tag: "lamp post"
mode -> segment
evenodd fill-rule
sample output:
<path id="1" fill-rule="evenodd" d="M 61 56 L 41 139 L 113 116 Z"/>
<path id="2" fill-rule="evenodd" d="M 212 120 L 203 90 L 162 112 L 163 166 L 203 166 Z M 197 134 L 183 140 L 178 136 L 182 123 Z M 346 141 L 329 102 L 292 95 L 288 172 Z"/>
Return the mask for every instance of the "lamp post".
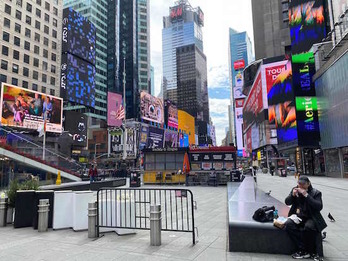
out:
<path id="1" fill-rule="evenodd" d="M 96 143 L 95 145 L 94 154 L 94 159 L 96 165 L 97 161 L 96 162 L 97 158 L 96 156 L 97 150 L 97 146 L 98 146 L 102 145 L 100 143 Z"/>

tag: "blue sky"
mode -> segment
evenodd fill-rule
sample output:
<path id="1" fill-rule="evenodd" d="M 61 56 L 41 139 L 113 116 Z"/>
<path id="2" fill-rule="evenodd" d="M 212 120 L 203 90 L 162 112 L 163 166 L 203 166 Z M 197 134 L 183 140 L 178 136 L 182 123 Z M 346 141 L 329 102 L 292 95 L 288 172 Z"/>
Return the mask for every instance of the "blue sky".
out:
<path id="1" fill-rule="evenodd" d="M 221 146 L 221 141 L 225 136 L 225 129 L 228 125 L 228 114 L 227 112 L 230 98 L 228 66 L 228 36 L 230 27 L 238 31 L 247 31 L 249 36 L 253 40 L 252 23 L 251 4 L 251 0 L 216 0 L 212 1 L 206 0 L 189 0 L 193 7 L 200 6 L 205 15 L 205 25 L 203 29 L 204 52 L 207 57 L 208 83 L 210 110 L 211 117 L 216 128 L 217 143 Z M 155 94 L 158 95 L 161 87 L 162 71 L 162 29 L 163 25 L 162 21 L 163 17 L 169 15 L 169 7 L 174 5 L 175 0 L 150 0 L 151 6 L 150 12 L 151 34 L 151 63 L 155 70 Z"/>

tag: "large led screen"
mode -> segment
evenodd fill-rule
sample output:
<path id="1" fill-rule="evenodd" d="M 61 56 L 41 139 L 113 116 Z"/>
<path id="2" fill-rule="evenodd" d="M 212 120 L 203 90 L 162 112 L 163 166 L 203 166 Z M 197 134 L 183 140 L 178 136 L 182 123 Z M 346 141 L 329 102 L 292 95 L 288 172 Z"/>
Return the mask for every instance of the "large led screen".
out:
<path id="1" fill-rule="evenodd" d="M 278 143 L 281 144 L 294 141 L 297 139 L 297 132 L 296 111 L 294 97 L 294 92 L 292 86 L 292 70 L 291 63 L 292 62 L 288 61 L 285 70 L 281 72 L 275 80 L 273 84 L 268 93 L 268 100 L 269 124 L 275 124 L 277 131 Z"/>
<path id="2" fill-rule="evenodd" d="M 165 121 L 168 127 L 171 128 L 178 129 L 178 111 L 177 106 L 170 101 L 171 100 L 166 100 L 165 103 Z"/>
<path id="3" fill-rule="evenodd" d="M 78 13 L 71 8 L 66 8 L 63 12 L 62 37 L 62 53 L 68 52 L 94 65 L 96 61 L 96 28 L 89 20 Z"/>
<path id="4" fill-rule="evenodd" d="M 164 124 L 164 111 L 163 100 L 159 98 L 153 96 L 142 90 L 141 95 L 141 99 L 140 103 L 141 111 L 141 115 L 142 119 L 152 122 L 160 124 Z"/>
<path id="5" fill-rule="evenodd" d="M 165 147 L 168 148 L 174 148 L 178 147 L 178 132 L 169 130 L 166 130 L 165 133 Z"/>
<path id="6" fill-rule="evenodd" d="M 44 121 L 44 115 L 46 115 L 46 131 L 49 132 L 62 133 L 62 120 L 63 100 L 60 98 L 48 95 L 38 92 L 3 83 L 2 82 L 0 109 L 1 121 L 1 125 L 35 130 L 42 128 Z"/>
<path id="7" fill-rule="evenodd" d="M 292 54 L 296 54 L 306 52 L 311 48 L 313 44 L 320 42 L 325 38 L 326 34 L 324 13 L 323 0 L 292 0 L 289 5 L 289 18 L 290 30 Z"/>
<path id="8" fill-rule="evenodd" d="M 163 148 L 164 142 L 164 130 L 150 126 L 149 126 L 149 131 L 147 143 L 147 148 L 152 149 L 159 148 Z"/>
<path id="9" fill-rule="evenodd" d="M 95 76 L 96 70 L 94 66 L 70 54 L 62 54 L 61 77 L 61 97 L 66 100 L 74 103 L 84 105 L 88 107 L 95 107 Z"/>
<path id="10" fill-rule="evenodd" d="M 296 96 L 315 96 L 315 85 L 312 78 L 315 73 L 315 62 L 314 57 L 312 52 L 304 53 L 292 56 L 292 62 L 293 80 L 293 84 Z"/>
<path id="11" fill-rule="evenodd" d="M 72 111 L 66 111 L 65 114 L 65 131 L 68 131 L 69 135 L 72 139 L 73 141 L 73 145 L 78 146 L 84 147 L 87 146 L 87 116 L 81 113 L 76 112 Z"/>
<path id="12" fill-rule="evenodd" d="M 116 127 L 120 127 L 122 125 L 122 121 L 124 114 L 124 112 L 122 102 L 122 95 L 116 93 L 108 92 L 108 101 L 107 105 L 108 109 L 107 116 L 107 120 L 108 126 Z"/>

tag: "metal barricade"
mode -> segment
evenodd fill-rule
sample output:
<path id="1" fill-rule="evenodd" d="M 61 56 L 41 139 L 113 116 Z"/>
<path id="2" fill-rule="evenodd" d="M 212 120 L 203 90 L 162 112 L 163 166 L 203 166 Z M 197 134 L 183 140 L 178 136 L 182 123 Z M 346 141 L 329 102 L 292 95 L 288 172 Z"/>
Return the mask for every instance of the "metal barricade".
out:
<path id="1" fill-rule="evenodd" d="M 194 219 L 194 212 L 196 205 L 193 199 L 193 195 L 191 191 L 186 189 L 165 189 L 109 188 L 103 188 L 98 190 L 97 195 L 97 237 L 99 237 L 100 229 L 104 228 L 111 229 L 129 229 L 150 230 L 150 225 L 149 214 L 151 205 L 160 205 L 162 212 L 162 231 L 184 232 L 188 232 L 192 233 L 193 240 L 193 244 L 196 244 L 196 239 Z"/>

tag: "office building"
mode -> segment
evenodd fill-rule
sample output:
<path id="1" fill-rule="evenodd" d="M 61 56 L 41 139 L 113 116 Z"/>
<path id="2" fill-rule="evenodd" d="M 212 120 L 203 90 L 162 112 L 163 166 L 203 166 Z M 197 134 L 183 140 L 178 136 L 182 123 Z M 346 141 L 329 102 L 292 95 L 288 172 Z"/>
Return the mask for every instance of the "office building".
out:
<path id="1" fill-rule="evenodd" d="M 108 87 L 107 83 L 108 79 L 107 61 L 108 53 L 107 49 L 108 45 L 108 40 L 107 36 L 108 30 L 108 6 L 109 1 L 105 0 L 98 1 L 92 0 L 64 0 L 64 8 L 70 7 L 91 21 L 96 26 L 96 64 L 95 87 L 95 108 L 90 108 L 82 106 L 71 106 L 65 109 L 73 109 L 85 113 L 95 119 L 99 119 L 106 120 L 107 110 L 107 95 Z"/>
<path id="2" fill-rule="evenodd" d="M 163 99 L 169 99 L 175 102 L 178 102 L 177 89 L 177 73 L 176 48 L 193 44 L 203 52 L 203 39 L 202 28 L 204 25 L 204 15 L 199 7 L 193 8 L 187 0 L 180 0 L 175 3 L 175 6 L 171 7 L 169 15 L 163 18 L 162 41 L 163 76 L 163 81 L 162 85 L 163 91 Z"/>
<path id="3" fill-rule="evenodd" d="M 206 57 L 201 50 L 194 44 L 180 47 L 176 48 L 177 74 L 177 92 L 178 98 L 177 103 L 178 109 L 183 110 L 195 117 L 196 121 L 204 121 L 206 124 L 209 123 L 209 105 L 207 85 L 207 66 Z"/>
<path id="4" fill-rule="evenodd" d="M 258 60 L 263 58 L 272 57 L 283 55 L 290 49 L 291 43 L 290 39 L 289 20 L 288 7 L 289 9 L 289 0 L 252 0 L 253 31 L 254 33 L 255 59 Z"/>
<path id="5" fill-rule="evenodd" d="M 60 38 L 62 30 L 61 19 L 62 21 L 62 0 L 52 1 L 43 1 L 39 0 L 31 1 L 27 0 L 11 1 L 0 1 L 0 36 L 1 61 L 0 82 L 6 83 L 56 96 L 60 95 L 60 59 L 61 47 Z"/>
<path id="6" fill-rule="evenodd" d="M 154 69 L 154 68 L 152 65 L 150 71 L 151 75 L 150 79 L 151 83 L 151 90 L 150 94 L 154 96 L 155 96 L 155 81 L 154 72 L 155 74 Z"/>

